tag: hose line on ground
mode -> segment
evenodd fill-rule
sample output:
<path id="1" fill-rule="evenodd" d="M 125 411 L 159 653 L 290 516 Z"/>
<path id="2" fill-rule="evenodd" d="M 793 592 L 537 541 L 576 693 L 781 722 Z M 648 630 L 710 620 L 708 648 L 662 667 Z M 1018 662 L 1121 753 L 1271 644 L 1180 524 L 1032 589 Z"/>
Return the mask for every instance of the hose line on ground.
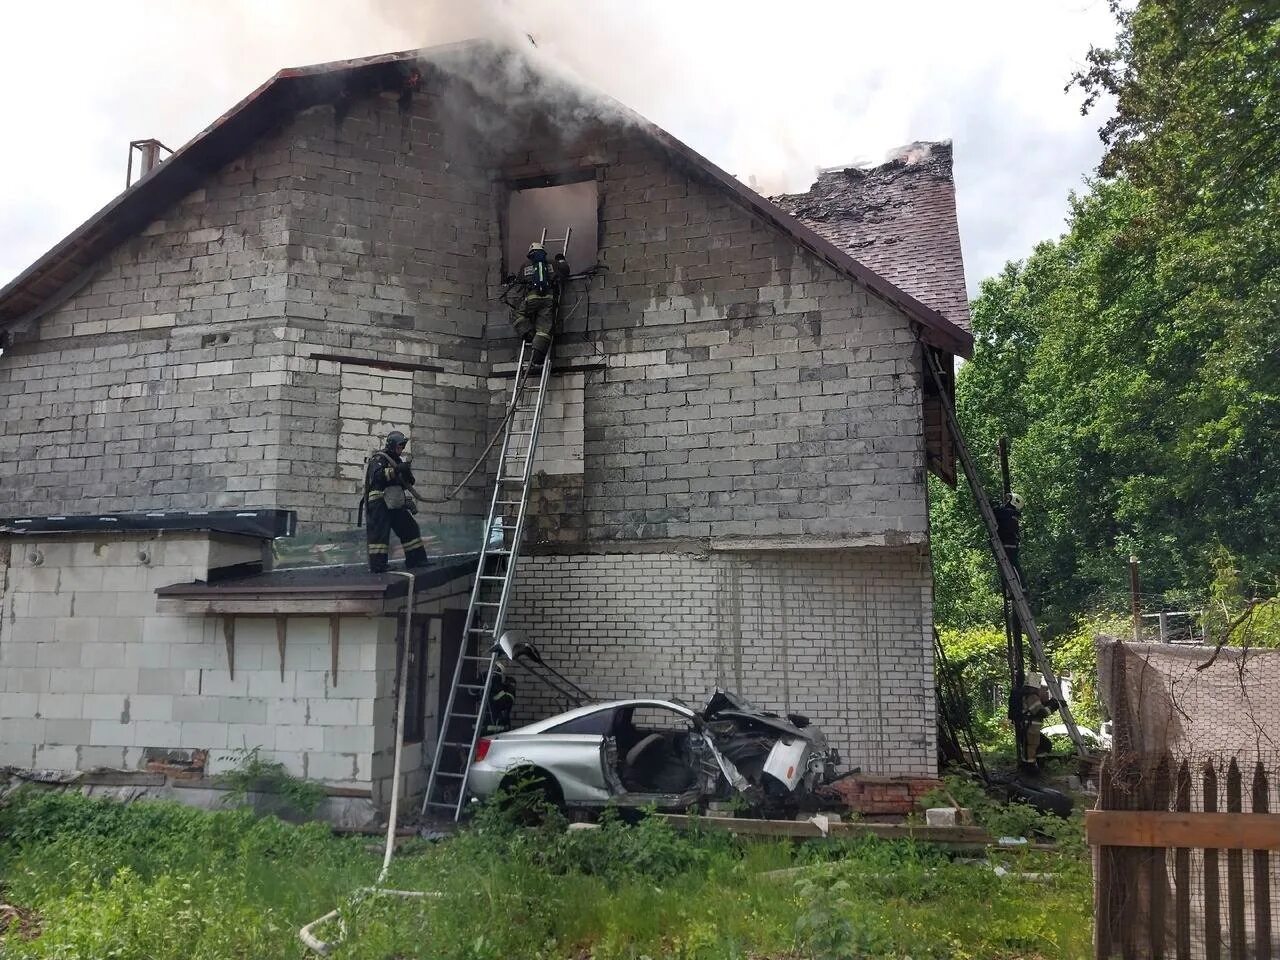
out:
<path id="1" fill-rule="evenodd" d="M 396 890 L 381 887 L 388 872 L 394 849 L 398 814 L 406 709 L 408 674 L 413 610 L 416 599 L 416 577 L 407 571 L 389 571 L 395 575 L 405 577 L 409 580 L 403 631 L 403 646 L 400 660 L 394 754 L 391 788 L 391 797 L 387 835 L 382 865 L 377 878 L 377 886 L 356 888 L 355 895 L 388 896 L 411 899 L 421 899 L 440 896 L 435 892 Z M 324 941 L 315 936 L 313 929 L 326 922 L 340 917 L 340 909 L 335 909 L 301 927 L 297 935 L 303 944 L 314 953 L 321 956 L 328 956 L 340 941 Z"/>

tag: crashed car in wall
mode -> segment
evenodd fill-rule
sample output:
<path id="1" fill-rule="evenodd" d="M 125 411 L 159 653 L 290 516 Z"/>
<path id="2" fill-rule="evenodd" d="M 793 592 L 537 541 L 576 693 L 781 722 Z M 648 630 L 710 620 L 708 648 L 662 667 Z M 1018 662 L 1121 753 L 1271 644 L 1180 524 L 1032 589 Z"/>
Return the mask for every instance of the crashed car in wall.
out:
<path id="1" fill-rule="evenodd" d="M 818 789 L 835 778 L 839 758 L 821 732 L 800 715 L 778 716 L 758 708 L 731 693 L 717 689 L 700 712 L 677 700 L 637 699 L 588 704 L 520 728 L 480 739 L 466 784 L 471 797 L 481 800 L 522 784 L 537 786 L 551 802 L 570 808 L 655 806 L 666 810 L 682 810 L 740 796 L 751 810 L 762 815 L 782 815 L 828 805 Z"/>

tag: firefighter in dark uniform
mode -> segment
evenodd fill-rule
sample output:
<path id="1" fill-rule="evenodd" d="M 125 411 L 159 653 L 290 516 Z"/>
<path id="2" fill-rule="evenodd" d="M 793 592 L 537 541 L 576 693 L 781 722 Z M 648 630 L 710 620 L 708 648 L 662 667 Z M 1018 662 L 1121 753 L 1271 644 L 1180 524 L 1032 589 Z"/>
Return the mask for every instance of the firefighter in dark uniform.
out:
<path id="1" fill-rule="evenodd" d="M 1022 514 L 1023 500 L 1017 493 L 1009 493 L 1006 502 L 993 507 L 1000 540 L 1012 566 L 1017 574 L 1020 585 L 1025 589 L 1027 584 L 1020 563 L 1020 523 Z"/>
<path id="2" fill-rule="evenodd" d="M 370 570 L 378 574 L 387 570 L 390 533 L 394 531 L 404 550 L 407 569 L 427 566 L 428 562 L 418 525 L 413 517 L 409 489 L 415 485 L 415 478 L 404 455 L 407 439 L 401 431 L 393 431 L 387 436 L 384 448 L 373 455 L 368 462 L 365 477 L 365 500 L 367 507 L 367 538 Z"/>
<path id="3" fill-rule="evenodd" d="M 1059 710 L 1061 705 L 1057 699 L 1053 698 L 1041 674 L 1033 673 L 1028 675 L 1027 682 L 1020 691 L 1021 697 L 1023 747 L 1020 768 L 1023 773 L 1033 775 L 1039 772 L 1045 760 L 1052 752 L 1052 744 L 1041 732 L 1046 719 Z"/>
<path id="4" fill-rule="evenodd" d="M 570 268 L 564 254 L 559 254 L 549 263 L 544 245 L 535 241 L 529 248 L 527 255 L 529 262 L 522 270 L 516 282 L 525 290 L 524 295 L 513 317 L 513 325 L 518 335 L 532 343 L 532 360 L 535 365 L 540 364 L 550 347 L 559 306 L 559 300 L 564 284 L 570 276 Z"/>
<path id="5" fill-rule="evenodd" d="M 517 687 L 516 681 L 508 675 L 502 664 L 497 664 L 490 685 L 489 708 L 488 712 L 490 720 L 486 731 L 490 733 L 502 733 L 510 730 L 512 726 L 512 715 Z"/>

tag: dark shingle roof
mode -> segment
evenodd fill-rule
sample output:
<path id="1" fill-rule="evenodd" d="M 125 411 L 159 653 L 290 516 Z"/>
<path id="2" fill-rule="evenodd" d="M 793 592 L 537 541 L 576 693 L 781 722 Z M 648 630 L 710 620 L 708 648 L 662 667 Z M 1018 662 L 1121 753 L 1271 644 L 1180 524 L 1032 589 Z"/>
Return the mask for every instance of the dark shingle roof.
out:
<path id="1" fill-rule="evenodd" d="M 773 201 L 841 250 L 955 324 L 968 330 L 969 314 L 952 176 L 952 147 L 950 141 L 915 143 L 896 151 L 894 158 L 876 167 L 855 167 L 823 171 L 808 193 L 772 197 Z"/>

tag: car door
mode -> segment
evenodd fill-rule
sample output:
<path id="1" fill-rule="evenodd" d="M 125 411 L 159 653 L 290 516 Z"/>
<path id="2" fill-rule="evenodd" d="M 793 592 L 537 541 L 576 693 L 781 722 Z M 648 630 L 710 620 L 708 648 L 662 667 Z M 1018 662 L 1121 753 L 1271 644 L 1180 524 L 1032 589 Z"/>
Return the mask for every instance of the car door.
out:
<path id="1" fill-rule="evenodd" d="M 614 722 L 615 708 L 606 707 L 563 722 L 531 737 L 536 740 L 539 765 L 555 775 L 562 789 L 566 803 L 600 804 L 608 800 L 612 792 L 605 778 L 602 761 L 605 737 L 611 733 Z"/>

